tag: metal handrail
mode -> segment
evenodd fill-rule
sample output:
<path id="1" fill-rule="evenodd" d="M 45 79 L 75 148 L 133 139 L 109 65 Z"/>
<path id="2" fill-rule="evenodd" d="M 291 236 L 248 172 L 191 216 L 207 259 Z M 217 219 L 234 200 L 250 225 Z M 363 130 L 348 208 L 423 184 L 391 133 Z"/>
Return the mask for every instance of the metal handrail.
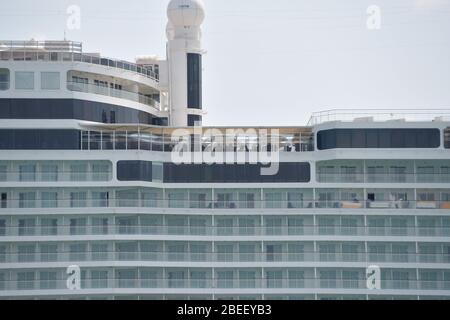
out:
<path id="1" fill-rule="evenodd" d="M 67 88 L 71 91 L 75 91 L 79 92 L 90 93 L 107 96 L 128 100 L 144 104 L 160 110 L 160 103 L 154 99 L 146 96 L 140 93 L 133 92 L 125 90 L 121 90 L 109 87 L 110 86 L 103 86 L 78 82 L 67 81 Z"/>
<path id="2" fill-rule="evenodd" d="M 309 126 L 318 125 L 327 122 L 341 121 L 342 122 L 352 122 L 356 120 L 365 121 L 443 121 L 450 121 L 450 108 L 444 109 L 429 109 L 425 108 L 421 109 L 397 109 L 393 108 L 391 109 L 338 109 L 322 111 L 313 113 L 308 123 Z"/>
<path id="3" fill-rule="evenodd" d="M 0 44 L 0 61 L 34 61 L 57 62 L 69 62 L 86 63 L 121 69 L 127 71 L 133 72 L 155 81 L 159 83 L 159 75 L 153 70 L 135 63 L 100 56 L 84 54 L 80 52 L 64 51 L 29 50 L 2 50 L 1 43 Z"/>
<path id="4" fill-rule="evenodd" d="M 51 51 L 70 52 L 75 52 L 82 53 L 82 43 L 80 42 L 69 41 L 65 40 L 61 41 L 49 40 L 44 41 L 34 40 L 25 41 L 21 40 L 0 40 L 0 49 L 15 50 L 23 50 L 30 49 Z"/>
<path id="5" fill-rule="evenodd" d="M 102 198 L 91 198 L 77 199 L 61 198 L 48 200 L 35 198 L 36 199 L 13 199 L 1 200 L 0 205 L 0 210 L 12 208 L 28 209 L 33 208 L 83 208 L 87 207 L 102 208 L 160 208 L 183 209 L 224 210 L 261 209 L 259 208 L 276 209 L 287 209 L 291 210 L 306 209 L 343 209 L 347 210 L 368 209 L 374 210 L 431 209 L 438 209 L 447 210 L 450 206 L 450 201 L 393 200 L 376 201 L 366 200 L 300 200 L 296 201 L 276 200 L 263 200 L 245 201 L 233 200 L 229 201 L 207 200 L 203 201 L 193 200 L 179 200 L 155 198 L 140 198 L 118 198 L 110 197 L 106 199 Z"/>
<path id="6" fill-rule="evenodd" d="M 300 236 L 310 236 L 314 235 L 321 236 L 333 235 L 333 236 L 382 237 L 388 236 L 395 237 L 423 237 L 427 238 L 434 237 L 446 237 L 450 236 L 450 226 L 432 227 L 402 227 L 388 226 L 384 227 L 358 226 L 354 227 L 341 225 L 333 226 L 320 225 L 310 226 L 282 226 L 278 227 L 256 226 L 252 227 L 236 226 L 231 227 L 211 226 L 186 226 L 156 225 L 122 225 L 118 224 L 98 225 L 86 225 L 72 226 L 68 225 L 46 226 L 10 226 L 0 227 L 0 237 L 34 237 L 59 236 L 102 236 L 153 235 L 188 236 L 186 235 L 207 237 L 213 235 L 226 237 L 233 236 L 249 237 L 250 236 L 266 236 L 270 237 L 283 236 L 295 237 Z M 362 252 L 334 252 L 344 254 L 357 254 Z M 300 253 L 309 253 L 305 251 Z"/>

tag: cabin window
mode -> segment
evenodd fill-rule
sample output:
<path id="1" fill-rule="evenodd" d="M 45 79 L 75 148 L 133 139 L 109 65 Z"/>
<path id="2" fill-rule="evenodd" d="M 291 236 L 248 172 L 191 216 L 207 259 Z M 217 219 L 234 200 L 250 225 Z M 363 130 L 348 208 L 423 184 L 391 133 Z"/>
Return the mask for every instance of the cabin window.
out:
<path id="1" fill-rule="evenodd" d="M 10 73 L 9 69 L 0 69 L 0 90 L 2 91 L 9 90 L 10 86 Z"/>
<path id="2" fill-rule="evenodd" d="M 15 75 L 15 88 L 19 90 L 34 90 L 34 72 L 16 72 Z"/>

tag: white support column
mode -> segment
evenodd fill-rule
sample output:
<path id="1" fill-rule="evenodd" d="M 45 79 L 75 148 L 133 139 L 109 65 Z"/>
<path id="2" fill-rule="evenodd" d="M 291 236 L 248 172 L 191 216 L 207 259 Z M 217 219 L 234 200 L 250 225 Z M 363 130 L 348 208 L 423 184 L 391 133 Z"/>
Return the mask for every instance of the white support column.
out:
<path id="1" fill-rule="evenodd" d="M 364 236 L 365 240 L 364 241 L 365 251 L 364 256 L 365 254 L 365 261 L 369 264 L 370 262 L 368 250 L 367 239 L 368 234 L 369 236 L 369 230 L 367 222 L 367 215 L 364 215 Z"/>
<path id="2" fill-rule="evenodd" d="M 162 188 L 162 202 L 161 206 L 164 208 L 168 207 L 166 206 L 166 202 L 168 205 L 168 200 L 166 198 L 166 188 Z M 166 216 L 164 216 L 164 218 L 168 217 Z M 165 220 L 167 219 L 163 219 Z"/>
<path id="3" fill-rule="evenodd" d="M 260 216 L 260 224 L 259 229 L 257 233 L 258 236 L 263 236 L 264 234 L 264 229 L 265 231 L 264 224 L 264 218 L 262 214 Z M 263 249 L 263 239 L 261 242 L 261 246 L 262 246 L 261 248 Z"/>
<path id="4" fill-rule="evenodd" d="M 215 238 L 216 234 L 215 229 L 216 231 L 215 224 L 215 217 L 214 212 L 211 216 L 211 235 L 210 235 L 212 240 L 211 245 L 211 252 L 210 261 L 213 265 L 214 264 L 216 260 L 215 245 Z M 215 298 L 215 290 L 217 287 L 215 273 L 215 267 L 211 267 L 211 287 L 213 290 L 213 301 Z"/>
<path id="5" fill-rule="evenodd" d="M 366 175 L 366 160 L 363 160 L 363 183 L 366 183 L 367 180 Z"/>
<path id="6" fill-rule="evenodd" d="M 259 207 L 260 209 L 265 208 L 265 205 L 264 192 L 262 187 L 260 190 L 260 203 Z"/>
<path id="7" fill-rule="evenodd" d="M 142 126 L 138 125 L 138 150 L 141 150 L 141 127 Z"/>

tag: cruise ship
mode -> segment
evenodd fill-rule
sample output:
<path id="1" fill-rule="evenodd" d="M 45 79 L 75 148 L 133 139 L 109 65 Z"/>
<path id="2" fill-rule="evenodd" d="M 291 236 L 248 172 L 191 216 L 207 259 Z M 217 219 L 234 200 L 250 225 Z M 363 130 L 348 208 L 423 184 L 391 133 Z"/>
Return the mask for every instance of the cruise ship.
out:
<path id="1" fill-rule="evenodd" d="M 442 299 L 450 298 L 450 110 L 334 110 L 319 112 L 297 127 L 267 127 L 255 128 L 207 127 L 200 125 L 205 114 L 202 102 L 202 61 L 201 26 L 206 15 L 201 0 L 172 0 L 168 7 L 167 56 L 163 59 L 152 56 L 140 56 L 132 63 L 83 51 L 81 43 L 66 41 L 0 41 L 0 299 L 213 300 Z"/>

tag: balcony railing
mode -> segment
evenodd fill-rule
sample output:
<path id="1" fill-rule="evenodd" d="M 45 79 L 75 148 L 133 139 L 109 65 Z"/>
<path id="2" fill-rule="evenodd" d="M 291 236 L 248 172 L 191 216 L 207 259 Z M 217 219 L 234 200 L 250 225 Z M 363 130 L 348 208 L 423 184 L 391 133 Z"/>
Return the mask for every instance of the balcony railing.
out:
<path id="1" fill-rule="evenodd" d="M 391 226 L 382 227 L 362 226 L 316 225 L 315 226 L 309 225 L 292 227 L 288 226 L 271 227 L 267 226 L 255 226 L 249 227 L 235 226 L 231 227 L 209 226 L 194 226 L 158 225 L 89 225 L 85 224 L 76 226 L 68 225 L 44 226 L 8 226 L 0 227 L 0 237 L 21 237 L 75 236 L 80 235 L 102 236 L 137 235 L 156 235 L 179 236 L 197 236 L 244 237 L 257 236 L 272 237 L 289 236 L 293 237 L 304 236 L 333 236 L 390 237 L 446 237 L 450 236 L 450 226 L 436 227 L 421 227 L 407 226 L 403 227 Z"/>
<path id="2" fill-rule="evenodd" d="M 25 51 L 29 50 L 38 51 L 71 52 L 82 53 L 82 43 L 78 42 L 63 40 L 64 41 L 52 40 L 47 40 L 43 41 L 33 40 L 26 41 L 20 40 L 0 40 L 0 48 L 15 51 Z"/>
<path id="3" fill-rule="evenodd" d="M 365 174 L 361 173 L 349 174 L 336 174 L 332 173 L 328 174 L 318 173 L 317 178 L 318 182 L 325 183 L 450 183 L 450 174 L 445 173 L 443 174 L 424 174 L 416 173 L 418 174 L 411 173 L 398 175 L 390 174 Z"/>
<path id="4" fill-rule="evenodd" d="M 110 181 L 112 178 L 112 170 L 96 171 L 89 172 L 89 171 L 80 172 L 70 171 L 39 171 L 29 172 L 15 171 L 10 170 L 6 171 L 0 172 L 0 183 L 3 182 L 58 182 L 56 181 L 65 182 L 82 182 L 93 181 L 97 182 L 106 181 Z"/>
<path id="5" fill-rule="evenodd" d="M 67 88 L 72 91 L 97 94 L 111 97 L 123 99 L 136 102 L 150 106 L 159 110 L 160 108 L 160 103 L 154 99 L 153 99 L 142 94 L 108 87 L 91 84 L 82 83 L 76 82 L 67 82 Z"/>
<path id="6" fill-rule="evenodd" d="M 425 108 L 421 109 L 342 109 L 330 110 L 313 113 L 309 121 L 308 125 L 313 126 L 328 122 L 340 121 L 343 122 L 352 122 L 356 121 L 363 122 L 375 122 L 398 121 L 411 121 L 416 122 L 427 121 L 427 122 L 439 120 L 444 121 L 449 121 L 450 117 L 450 110 L 446 109 L 428 109 Z"/>
<path id="7" fill-rule="evenodd" d="M 367 281 L 363 279 L 323 278 L 304 278 L 300 279 L 284 278 L 263 278 L 259 276 L 251 279 L 234 278 L 230 279 L 218 278 L 189 279 L 185 278 L 181 279 L 165 278 L 161 277 L 145 279 L 141 278 L 83 278 L 81 281 L 81 293 L 83 290 L 108 289 L 222 289 L 308 289 L 312 290 L 321 289 L 358 289 L 367 292 Z M 74 290 L 68 290 L 67 287 L 66 279 L 58 279 L 56 280 L 6 280 L 0 281 L 0 291 L 24 291 L 45 290 L 49 295 L 54 290 L 67 290 L 67 294 L 74 294 Z M 450 280 L 441 281 L 413 280 L 394 280 L 381 280 L 381 290 L 450 290 Z"/>
<path id="8" fill-rule="evenodd" d="M 164 199 L 157 199 L 121 198 L 115 198 L 99 199 L 87 198 L 77 199 L 60 198 L 51 200 L 51 206 L 43 200 L 38 198 L 28 199 L 13 198 L 0 200 L 0 211 L 5 209 L 16 208 L 26 209 L 27 208 L 129 208 L 153 208 L 176 209 L 230 210 L 275 209 L 303 210 L 312 209 L 334 209 L 353 210 L 362 209 L 397 210 L 416 209 L 420 210 L 431 209 L 437 209 L 448 210 L 450 207 L 450 201 L 407 201 L 403 200 L 387 201 L 377 201 L 339 200 L 313 201 L 315 200 L 292 201 L 270 201 L 266 200 L 242 201 L 235 200 L 231 201 L 196 201 Z M 73 181 L 85 181 L 83 180 L 70 180 Z"/>
<path id="9" fill-rule="evenodd" d="M 210 252 L 197 253 L 187 252 L 169 252 L 151 251 L 145 252 L 141 251 L 129 252 L 105 251 L 88 251 L 77 252 L 58 251 L 60 252 L 12 253 L 6 253 L 0 254 L 0 263 L 38 263 L 61 262 L 74 263 L 89 262 L 93 263 L 122 261 L 129 262 L 200 262 L 233 263 L 261 262 L 270 264 L 294 262 L 319 262 L 340 263 L 344 262 L 353 263 L 358 263 L 409 264 L 414 263 L 433 264 L 431 263 L 445 264 L 450 263 L 450 254 L 433 254 L 411 253 L 398 254 L 392 253 L 379 254 L 371 253 L 344 253 L 340 252 L 330 253 L 313 252 L 293 253 L 264 253 L 259 252 L 249 253 L 240 253 L 234 252 L 230 253 Z"/>
<path id="10" fill-rule="evenodd" d="M 0 51 L 0 61 L 28 61 L 51 62 L 73 62 L 90 64 L 103 66 L 111 68 L 115 68 L 135 73 L 147 78 L 157 81 L 159 81 L 159 74 L 153 70 L 136 64 L 120 60 L 97 56 L 84 54 L 80 52 L 62 52 L 54 48 L 48 48 L 45 50 L 41 49 L 43 48 L 17 47 L 12 46 L 10 50 Z M 2 41 L 0 45 L 4 44 Z"/>

